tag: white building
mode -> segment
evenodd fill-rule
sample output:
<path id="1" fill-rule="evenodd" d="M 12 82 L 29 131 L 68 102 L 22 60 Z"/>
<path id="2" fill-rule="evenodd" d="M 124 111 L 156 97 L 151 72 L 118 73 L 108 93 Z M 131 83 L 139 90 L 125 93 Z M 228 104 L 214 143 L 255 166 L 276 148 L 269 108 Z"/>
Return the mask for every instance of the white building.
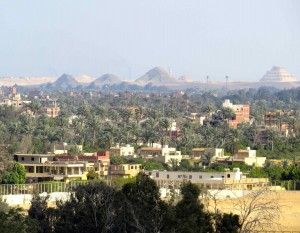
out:
<path id="1" fill-rule="evenodd" d="M 248 190 L 255 190 L 264 188 L 268 186 L 269 182 L 268 178 L 248 178 L 240 172 L 240 168 L 234 168 L 233 171 L 217 172 L 199 172 L 177 171 L 145 171 L 146 174 L 156 181 L 157 185 L 161 188 L 180 188 L 181 184 L 189 181 L 193 183 L 199 184 L 209 189 L 215 189 Z"/>

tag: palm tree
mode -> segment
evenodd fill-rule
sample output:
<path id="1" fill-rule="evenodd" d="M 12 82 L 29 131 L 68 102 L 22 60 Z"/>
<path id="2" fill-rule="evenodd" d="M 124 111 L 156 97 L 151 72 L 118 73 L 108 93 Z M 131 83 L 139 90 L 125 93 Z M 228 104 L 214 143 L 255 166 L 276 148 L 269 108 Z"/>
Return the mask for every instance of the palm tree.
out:
<path id="1" fill-rule="evenodd" d="M 140 107 L 136 109 L 135 108 L 135 112 L 134 116 L 137 124 L 139 124 L 139 123 L 142 118 L 142 112 L 143 112 L 141 107 Z"/>
<path id="2" fill-rule="evenodd" d="M 179 164 L 178 160 L 173 158 L 171 158 L 168 162 L 170 165 L 172 171 L 174 171 L 178 170 Z"/>
<path id="3" fill-rule="evenodd" d="M 77 115 L 80 116 L 82 116 L 86 118 L 88 118 L 91 114 L 91 108 L 87 101 L 85 101 L 78 107 L 77 111 Z"/>
<path id="4" fill-rule="evenodd" d="M 168 135 L 169 128 L 170 130 L 171 123 L 167 118 L 163 118 L 159 121 L 159 125 L 164 131 L 164 138 L 165 138 L 164 140 L 166 143 Z"/>
<path id="5" fill-rule="evenodd" d="M 213 160 L 213 158 L 214 156 L 212 152 L 208 152 L 204 154 L 201 158 L 202 163 L 207 166 L 209 166 Z"/>
<path id="6" fill-rule="evenodd" d="M 93 148 L 95 146 L 96 134 L 96 133 L 99 129 L 101 124 L 100 123 L 100 118 L 98 116 L 94 115 L 93 114 L 90 118 L 89 116 L 87 123 L 89 127 L 92 132 L 92 144 Z"/>
<path id="7" fill-rule="evenodd" d="M 131 116 L 131 110 L 126 108 L 123 108 L 119 110 L 119 114 L 122 119 L 123 123 L 128 124 L 129 122 L 129 120 Z"/>
<path id="8" fill-rule="evenodd" d="M 19 121 L 15 122 L 12 122 L 9 124 L 7 129 L 10 134 L 10 141 L 11 141 L 13 136 L 16 135 L 14 136 L 18 136 L 19 131 L 20 133 L 21 125 Z"/>
<path id="9" fill-rule="evenodd" d="M 235 155 L 237 152 L 239 148 L 239 135 L 237 130 L 232 130 L 228 135 L 227 139 L 225 143 L 225 148 L 227 151 L 233 155 Z"/>

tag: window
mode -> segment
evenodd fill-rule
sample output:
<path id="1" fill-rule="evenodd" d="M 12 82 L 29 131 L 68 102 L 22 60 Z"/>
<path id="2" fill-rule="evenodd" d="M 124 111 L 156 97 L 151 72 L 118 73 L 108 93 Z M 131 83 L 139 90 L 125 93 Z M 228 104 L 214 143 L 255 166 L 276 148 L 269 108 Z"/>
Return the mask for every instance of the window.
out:
<path id="1" fill-rule="evenodd" d="M 134 166 L 131 166 L 131 169 L 134 169 Z"/>
<path id="2" fill-rule="evenodd" d="M 183 176 L 179 175 L 178 174 L 178 178 L 181 178 Z"/>
<path id="3" fill-rule="evenodd" d="M 192 175 L 189 175 L 189 179 L 192 179 Z"/>
<path id="4" fill-rule="evenodd" d="M 149 172 L 149 176 L 153 175 L 152 174 L 152 172 Z"/>
<path id="5" fill-rule="evenodd" d="M 211 176 L 211 178 L 214 178 L 214 176 Z"/>
<path id="6" fill-rule="evenodd" d="M 202 175 L 201 176 L 200 174 L 199 179 L 202 179 Z"/>
<path id="7" fill-rule="evenodd" d="M 222 176 L 222 179 L 224 179 L 224 176 Z"/>
<path id="8" fill-rule="evenodd" d="M 21 160 L 24 161 L 24 157 L 21 157 Z"/>
<path id="9" fill-rule="evenodd" d="M 159 177 L 159 172 L 156 172 L 156 177 Z"/>
<path id="10" fill-rule="evenodd" d="M 169 174 L 167 174 L 167 179 L 169 179 Z"/>
<path id="11" fill-rule="evenodd" d="M 31 161 L 34 161 L 34 157 L 31 157 Z"/>
<path id="12" fill-rule="evenodd" d="M 230 174 L 227 174 L 227 178 L 230 178 Z"/>

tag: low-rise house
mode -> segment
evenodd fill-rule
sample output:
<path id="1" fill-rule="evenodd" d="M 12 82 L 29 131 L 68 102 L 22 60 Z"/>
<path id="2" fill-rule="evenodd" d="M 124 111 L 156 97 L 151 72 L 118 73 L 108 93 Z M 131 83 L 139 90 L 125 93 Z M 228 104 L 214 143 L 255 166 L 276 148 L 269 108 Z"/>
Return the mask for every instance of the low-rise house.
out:
<path id="1" fill-rule="evenodd" d="M 43 109 L 44 112 L 48 117 L 53 118 L 57 117 L 60 111 L 60 108 L 58 107 L 47 107 Z"/>
<path id="2" fill-rule="evenodd" d="M 26 171 L 26 178 L 28 178 L 32 181 L 53 180 L 62 180 L 66 181 L 74 179 L 86 179 L 84 173 L 86 170 L 86 163 L 82 162 L 74 161 L 54 161 L 54 155 L 44 154 L 14 154 L 14 160 L 20 163 L 25 167 Z"/>
<path id="3" fill-rule="evenodd" d="M 13 94 L 13 95 L 12 99 L 6 98 L 4 99 L 2 104 L 4 105 L 13 106 L 17 108 L 19 108 L 25 105 L 25 104 L 29 104 L 32 102 L 30 101 L 26 101 L 22 100 L 20 94 Z"/>
<path id="4" fill-rule="evenodd" d="M 252 150 L 249 148 L 245 149 L 247 150 L 238 150 L 235 154 L 234 156 L 230 157 L 231 156 L 226 156 L 217 158 L 217 161 L 221 163 L 233 164 L 234 163 L 245 163 L 246 165 L 259 167 L 263 167 L 266 161 L 266 157 L 257 157 L 256 154 L 256 150 Z"/>
<path id="5" fill-rule="evenodd" d="M 62 180 L 67 181 L 76 179 L 77 180 L 86 180 L 86 176 L 87 172 L 91 170 L 95 171 L 102 177 L 107 177 L 110 163 L 109 156 L 109 152 L 108 151 L 104 152 L 97 152 L 91 156 L 80 156 L 45 154 L 14 154 L 14 160 L 20 163 L 25 167 L 26 171 L 26 177 L 32 181 L 55 180 Z"/>
<path id="6" fill-rule="evenodd" d="M 128 178 L 136 176 L 138 173 L 143 171 L 142 165 L 140 164 L 120 164 L 118 165 L 111 165 L 110 168 L 110 174 L 113 178 L 113 176 L 125 178 Z"/>
<path id="7" fill-rule="evenodd" d="M 130 156 L 134 157 L 135 152 L 134 147 L 129 145 L 123 146 L 116 145 L 118 146 L 114 147 L 111 147 L 110 150 L 110 155 L 113 156 L 123 156 L 127 157 Z"/>
<path id="8" fill-rule="evenodd" d="M 81 145 L 74 145 L 60 144 L 56 144 L 55 146 L 54 144 L 53 152 L 55 155 L 59 155 L 68 154 L 68 152 L 72 151 L 74 153 L 81 153 L 83 150 L 83 146 Z"/>
<path id="9" fill-rule="evenodd" d="M 67 162 L 72 161 L 76 161 L 85 163 L 86 167 L 86 172 L 90 171 L 94 171 L 98 173 L 100 177 L 100 178 L 104 178 L 108 176 L 109 169 L 110 163 L 110 155 L 109 151 L 103 151 L 101 152 L 96 152 L 91 155 L 87 156 L 80 156 L 60 155 L 56 155 L 55 158 L 58 161 L 62 161 Z"/>
<path id="10" fill-rule="evenodd" d="M 146 158 L 150 158 L 164 156 L 181 156 L 181 151 L 177 151 L 176 148 L 169 148 L 167 145 L 163 147 L 143 147 L 140 149 L 140 153 L 141 157 Z"/>
<path id="11" fill-rule="evenodd" d="M 233 171 L 217 172 L 199 172 L 177 171 L 145 171 L 145 173 L 155 180 L 159 187 L 170 188 L 179 188 L 182 183 L 190 181 L 190 182 L 200 184 L 205 187 L 209 189 L 213 189 L 250 190 L 256 190 L 267 187 L 269 184 L 269 180 L 265 178 L 248 178 L 240 172 L 240 168 L 234 168 Z"/>
<path id="12" fill-rule="evenodd" d="M 245 149 L 247 150 L 238 150 L 238 152 L 233 156 L 233 160 L 236 161 L 240 160 L 244 162 L 246 165 L 253 166 L 253 165 L 257 167 L 263 167 L 266 161 L 266 157 L 257 157 L 256 154 L 256 150 L 252 150 L 249 148 Z"/>
<path id="13" fill-rule="evenodd" d="M 200 158 L 204 156 L 204 155 L 211 154 L 212 157 L 217 157 L 215 158 L 224 157 L 224 149 L 222 148 L 193 148 L 192 151 L 192 157 L 200 157 Z"/>

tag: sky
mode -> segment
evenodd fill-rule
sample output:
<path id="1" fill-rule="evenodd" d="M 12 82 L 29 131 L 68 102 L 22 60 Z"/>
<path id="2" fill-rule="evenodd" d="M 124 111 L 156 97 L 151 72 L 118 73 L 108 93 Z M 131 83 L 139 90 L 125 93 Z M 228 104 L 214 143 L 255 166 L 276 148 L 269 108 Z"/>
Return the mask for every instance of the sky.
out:
<path id="1" fill-rule="evenodd" d="M 137 79 L 153 67 L 159 66 L 171 71 L 174 76 L 188 75 L 193 81 L 204 81 L 208 75 L 211 81 L 225 81 L 225 76 L 229 76 L 229 81 L 258 81 L 274 65 L 282 66 L 300 81 L 300 0 L 251 0 L 246 1 L 234 0 L 219 1 L 213 0 L 94 0 L 35 0 L 8 0 L 0 0 L 0 76 L 59 76 L 64 73 L 76 76 L 84 74 L 97 78 L 106 73 L 112 73 L 124 80 L 130 80 Z"/>

